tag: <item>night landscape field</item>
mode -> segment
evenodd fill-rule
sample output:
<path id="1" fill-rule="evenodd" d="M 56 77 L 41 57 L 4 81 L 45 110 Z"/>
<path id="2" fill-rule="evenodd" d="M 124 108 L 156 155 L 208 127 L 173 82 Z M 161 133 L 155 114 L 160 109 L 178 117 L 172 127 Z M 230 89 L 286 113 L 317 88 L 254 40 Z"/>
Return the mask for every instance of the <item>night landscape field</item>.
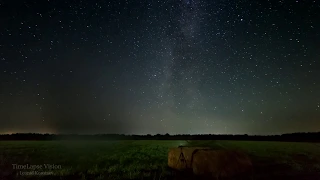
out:
<path id="1" fill-rule="evenodd" d="M 18 179 L 79 179 L 173 179 L 174 175 L 167 167 L 167 161 L 168 150 L 170 147 L 185 146 L 204 146 L 211 147 L 215 149 L 241 149 L 248 153 L 252 159 L 254 166 L 254 179 L 267 179 L 271 178 L 276 179 L 319 179 L 320 165 L 320 143 L 291 142 L 273 142 L 267 141 L 263 142 L 253 141 L 211 141 L 157 140 L 124 140 L 122 141 L 4 141 L 0 142 L 0 167 L 2 170 L 2 178 L 7 172 L 7 179 Z M 44 172 L 51 172 L 54 176 L 33 176 L 21 175 L 21 172 L 33 170 L 13 170 L 12 164 L 27 164 L 31 165 L 50 164 L 55 164 L 50 168 L 44 169 L 37 171 Z"/>
<path id="2" fill-rule="evenodd" d="M 0 0 L 0 180 L 30 179 L 85 180 L 97 179 L 101 180 L 150 179 L 154 180 L 193 179 L 199 180 L 199 175 L 209 174 L 213 177 L 238 177 L 250 174 L 251 180 L 320 180 L 320 0 L 139 0 L 76 0 L 68 1 L 46 0 L 18 1 Z M 180 172 L 182 165 L 175 162 L 182 150 L 177 147 L 183 145 L 191 172 Z"/>

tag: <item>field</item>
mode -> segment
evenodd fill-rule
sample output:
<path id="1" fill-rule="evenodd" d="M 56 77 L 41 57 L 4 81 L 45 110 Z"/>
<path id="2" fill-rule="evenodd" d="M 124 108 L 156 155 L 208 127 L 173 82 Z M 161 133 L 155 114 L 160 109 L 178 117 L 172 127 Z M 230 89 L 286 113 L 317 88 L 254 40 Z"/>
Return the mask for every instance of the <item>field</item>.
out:
<path id="1" fill-rule="evenodd" d="M 4 180 L 6 176 L 9 179 L 110 179 L 171 179 L 171 173 L 167 167 L 167 156 L 169 147 L 176 147 L 180 145 L 189 146 L 208 146 L 217 149 L 227 148 L 228 149 L 241 149 L 247 152 L 252 159 L 255 171 L 254 179 L 320 179 L 320 145 L 315 143 L 274 142 L 236 141 L 164 141 L 160 140 L 148 141 L 141 140 L 139 141 L 4 141 L 0 142 L 0 179 Z M 29 164 L 29 168 L 33 165 L 39 165 L 33 168 L 39 172 L 46 173 L 53 173 L 54 176 L 26 175 L 26 173 L 31 170 L 13 168 L 13 164 L 20 165 Z M 45 164 L 55 164 L 51 168 L 43 166 Z"/>

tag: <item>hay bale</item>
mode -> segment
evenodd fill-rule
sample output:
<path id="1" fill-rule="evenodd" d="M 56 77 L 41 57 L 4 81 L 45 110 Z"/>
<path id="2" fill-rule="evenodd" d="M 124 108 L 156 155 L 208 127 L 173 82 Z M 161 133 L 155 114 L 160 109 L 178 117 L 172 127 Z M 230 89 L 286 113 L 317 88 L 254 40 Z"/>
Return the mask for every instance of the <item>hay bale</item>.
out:
<path id="1" fill-rule="evenodd" d="M 193 173 L 196 175 L 203 175 L 208 176 L 208 175 L 217 179 L 227 179 L 237 177 L 248 177 L 248 178 L 252 177 L 253 169 L 252 163 L 249 157 L 244 153 L 240 151 L 222 150 L 198 150 L 193 154 L 192 167 Z"/>
<path id="2" fill-rule="evenodd" d="M 196 150 L 203 149 L 209 149 L 211 148 L 203 147 L 179 147 L 177 148 L 172 148 L 169 150 L 168 157 L 168 166 L 173 169 L 178 170 L 185 170 L 189 168 L 192 168 L 191 163 L 192 157 L 194 152 L 196 152 Z M 182 156 L 181 154 L 182 151 Z"/>

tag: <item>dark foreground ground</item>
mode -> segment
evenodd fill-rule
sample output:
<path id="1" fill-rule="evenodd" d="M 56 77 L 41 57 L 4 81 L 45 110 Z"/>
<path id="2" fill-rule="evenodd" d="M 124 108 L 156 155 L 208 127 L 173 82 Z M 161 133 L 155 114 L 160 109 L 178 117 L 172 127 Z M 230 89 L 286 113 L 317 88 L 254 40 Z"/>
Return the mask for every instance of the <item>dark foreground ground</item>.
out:
<path id="1" fill-rule="evenodd" d="M 180 145 L 189 146 L 208 146 L 217 149 L 241 149 L 247 152 L 252 159 L 254 166 L 254 179 L 259 180 L 275 180 L 279 179 L 302 180 L 320 180 L 320 144 L 313 143 L 277 142 L 235 141 L 169 141 L 162 140 L 146 141 L 142 140 L 138 141 L 127 141 L 4 141 L 0 142 L 0 180 L 23 179 L 81 179 L 85 180 L 94 179 L 155 179 L 159 180 L 172 179 L 178 176 L 167 167 L 167 156 L 169 147 L 176 147 Z M 34 169 L 23 169 L 14 168 L 14 164 L 19 165 L 24 165 L 29 164 L 29 168 L 33 165 Z M 36 175 L 26 175 L 35 171 Z M 184 179 L 190 179 L 191 175 L 187 175 Z M 39 173 L 48 174 L 42 176 Z"/>

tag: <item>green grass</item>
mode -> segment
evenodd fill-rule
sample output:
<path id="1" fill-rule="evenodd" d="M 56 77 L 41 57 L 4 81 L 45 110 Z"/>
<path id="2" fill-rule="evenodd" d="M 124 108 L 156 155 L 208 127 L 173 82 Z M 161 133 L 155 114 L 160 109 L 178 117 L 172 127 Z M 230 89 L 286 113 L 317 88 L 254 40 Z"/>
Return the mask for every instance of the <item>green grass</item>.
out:
<path id="1" fill-rule="evenodd" d="M 188 144 L 186 141 L 158 141 L 10 141 L 6 141 L 0 142 L 0 169 L 4 169 L 8 172 L 13 173 L 12 164 L 24 165 L 22 164 L 36 165 L 51 164 L 60 165 L 62 169 L 43 169 L 38 171 L 52 171 L 55 175 L 64 177 L 69 180 L 71 175 L 84 179 L 90 179 L 94 177 L 96 179 L 143 179 L 141 177 L 155 179 L 165 179 L 169 174 L 167 167 L 167 155 L 170 147 L 176 147 L 180 145 L 205 146 L 209 146 L 214 148 L 241 149 L 245 151 L 252 157 L 257 175 L 266 173 L 270 174 L 299 172 L 303 173 L 308 172 L 320 172 L 320 147 L 310 143 L 272 142 L 236 141 L 193 141 Z M 33 179 L 38 178 L 40 180 L 41 176 L 32 176 Z M 267 168 L 269 172 L 264 172 Z"/>

